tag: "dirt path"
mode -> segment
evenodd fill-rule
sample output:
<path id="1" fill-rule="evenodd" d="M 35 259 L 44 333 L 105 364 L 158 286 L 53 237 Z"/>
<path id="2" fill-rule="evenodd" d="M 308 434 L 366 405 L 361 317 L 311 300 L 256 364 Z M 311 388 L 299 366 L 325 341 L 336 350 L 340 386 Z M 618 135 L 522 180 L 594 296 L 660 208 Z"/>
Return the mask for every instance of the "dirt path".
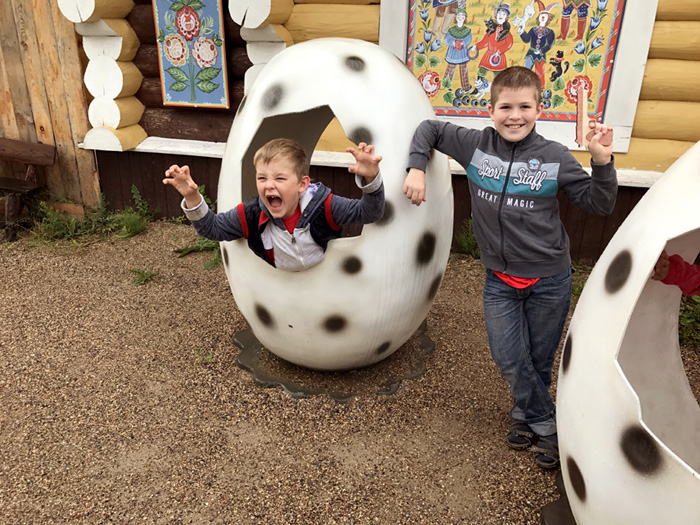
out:
<path id="1" fill-rule="evenodd" d="M 364 392 L 342 405 L 324 396 L 295 400 L 280 389 L 257 387 L 249 373 L 236 365 L 233 335 L 247 326 L 234 304 L 223 270 L 204 271 L 208 253 L 178 259 L 171 251 L 194 240 L 191 228 L 158 222 L 137 238 L 99 243 L 77 249 L 35 248 L 25 239 L 11 246 L 0 246 L 0 263 L 3 268 L 0 309 L 0 523 L 225 523 L 482 524 L 539 523 L 539 508 L 557 498 L 553 474 L 537 468 L 529 452 L 512 452 L 503 443 L 510 405 L 507 387 L 489 356 L 481 309 L 481 264 L 463 259 L 452 261 L 428 319 L 428 332 L 437 349 L 426 357 L 427 373 L 407 382 L 391 397 Z M 159 279 L 140 287 L 131 283 L 130 269 L 159 270 Z"/>

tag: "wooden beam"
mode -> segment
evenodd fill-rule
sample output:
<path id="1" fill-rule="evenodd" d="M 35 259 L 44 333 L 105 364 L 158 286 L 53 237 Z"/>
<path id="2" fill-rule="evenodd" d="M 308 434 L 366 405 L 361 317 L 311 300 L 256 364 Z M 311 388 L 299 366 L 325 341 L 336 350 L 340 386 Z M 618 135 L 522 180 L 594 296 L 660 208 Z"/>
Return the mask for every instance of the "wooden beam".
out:
<path id="1" fill-rule="evenodd" d="M 148 5 L 135 5 L 126 18 L 126 19 L 137 35 L 141 44 L 156 44 L 157 39 L 156 35 L 154 18 L 152 6 Z"/>
<path id="2" fill-rule="evenodd" d="M 133 0 L 58 0 L 58 6 L 63 16 L 74 23 L 89 22 L 95 22 L 100 19 L 109 18 L 124 18 L 131 11 L 134 6 Z"/>
<path id="3" fill-rule="evenodd" d="M 659 0 L 656 16 L 656 21 L 700 21 L 700 3 L 696 0 Z"/>
<path id="4" fill-rule="evenodd" d="M 689 60 L 700 60 L 700 22 L 696 21 L 660 21 L 655 23 L 650 44 L 649 58 Z"/>
<path id="5" fill-rule="evenodd" d="M 700 102 L 658 101 L 642 100 L 638 105 L 631 136 L 650 139 L 663 139 L 694 142 L 700 141 Z"/>
<path id="6" fill-rule="evenodd" d="M 630 141 L 628 153 L 622 154 L 615 153 L 615 168 L 620 169 L 628 169 L 664 172 L 681 156 L 696 143 L 661 139 L 651 139 L 632 137 Z M 584 166 L 590 166 L 590 154 L 586 151 L 572 151 L 573 156 Z"/>
<path id="7" fill-rule="evenodd" d="M 85 85 L 93 97 L 104 96 L 115 98 L 134 95 L 139 89 L 143 76 L 133 62 L 120 62 L 106 56 L 99 56 L 89 62 L 85 72 L 84 79 Z"/>
<path id="8" fill-rule="evenodd" d="M 137 51 L 133 61 L 144 77 L 158 77 L 160 73 L 158 54 L 158 49 L 157 45 L 149 44 L 142 44 Z"/>
<path id="9" fill-rule="evenodd" d="M 116 129 L 127 127 L 136 124 L 140 121 L 142 115 L 145 108 L 143 103 L 134 96 L 112 99 L 108 97 L 101 96 L 94 99 L 89 106 L 88 113 L 90 124 L 94 127 L 108 127 Z"/>
<path id="10" fill-rule="evenodd" d="M 146 108 L 140 123 L 149 136 L 156 137 L 185 139 L 218 142 L 226 142 L 234 116 L 234 112 L 196 109 Z"/>
<path id="11" fill-rule="evenodd" d="M 56 146 L 49 144 L 32 143 L 19 140 L 14 140 L 6 138 L 0 138 L 0 157 L 4 160 L 21 162 L 27 164 L 33 164 L 39 166 L 50 166 L 55 163 L 56 155 Z"/>
<path id="12" fill-rule="evenodd" d="M 379 39 L 379 21 L 380 9 L 378 5 L 340 5 L 318 4 L 296 4 L 293 9 L 291 15 L 285 26 L 295 43 L 306 41 L 331 35 L 335 37 L 353 38 L 376 43 Z"/>
<path id="13" fill-rule="evenodd" d="M 294 4 L 294 0 L 229 0 L 229 12 L 234 22 L 245 28 L 252 29 L 256 29 L 269 24 L 284 24 L 291 14 Z"/>
<path id="14" fill-rule="evenodd" d="M 94 128 L 87 132 L 83 145 L 84 148 L 89 149 L 111 151 L 126 151 L 134 148 L 148 136 L 141 126 L 134 125 L 118 130 L 106 127 Z"/>
<path id="15" fill-rule="evenodd" d="M 646 65 L 639 99 L 646 100 L 670 100 L 692 102 L 700 102 L 700 61 L 661 59 L 649 59 Z"/>
<path id="16" fill-rule="evenodd" d="M 113 34 L 109 35 L 83 35 L 83 47 L 89 59 L 93 59 L 100 55 L 106 55 L 118 61 L 132 61 L 139 47 L 140 43 L 136 34 L 126 20 L 102 20 L 108 26 Z"/>

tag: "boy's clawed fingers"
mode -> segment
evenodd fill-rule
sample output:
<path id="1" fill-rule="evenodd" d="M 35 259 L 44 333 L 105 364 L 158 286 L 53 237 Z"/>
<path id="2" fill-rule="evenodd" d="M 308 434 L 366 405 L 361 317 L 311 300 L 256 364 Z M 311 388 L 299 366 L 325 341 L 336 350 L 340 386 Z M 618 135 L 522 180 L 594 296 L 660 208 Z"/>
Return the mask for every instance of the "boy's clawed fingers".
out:
<path id="1" fill-rule="evenodd" d="M 610 146 L 613 141 L 613 129 L 609 126 L 599 123 L 595 121 L 589 121 L 589 127 L 591 131 L 589 131 L 586 138 L 590 141 L 597 140 L 601 146 Z"/>

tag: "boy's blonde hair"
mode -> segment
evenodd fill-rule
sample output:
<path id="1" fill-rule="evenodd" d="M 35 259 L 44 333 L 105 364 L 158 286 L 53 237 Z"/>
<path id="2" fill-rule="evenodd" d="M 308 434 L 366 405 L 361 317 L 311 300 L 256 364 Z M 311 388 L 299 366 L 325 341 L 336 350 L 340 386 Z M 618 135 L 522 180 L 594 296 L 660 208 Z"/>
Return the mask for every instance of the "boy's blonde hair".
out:
<path id="1" fill-rule="evenodd" d="M 301 181 L 303 177 L 307 175 L 307 157 L 305 151 L 299 143 L 293 140 L 284 138 L 272 139 L 256 151 L 253 162 L 257 168 L 258 162 L 268 163 L 276 159 L 281 158 L 287 159 L 291 162 L 299 180 Z"/>
<path id="2" fill-rule="evenodd" d="M 504 89 L 510 89 L 517 90 L 530 88 L 534 90 L 535 98 L 538 107 L 541 102 L 541 96 L 542 86 L 539 76 L 531 70 L 521 66 L 511 66 L 496 76 L 492 83 L 491 90 L 491 105 L 495 106 L 501 91 Z"/>

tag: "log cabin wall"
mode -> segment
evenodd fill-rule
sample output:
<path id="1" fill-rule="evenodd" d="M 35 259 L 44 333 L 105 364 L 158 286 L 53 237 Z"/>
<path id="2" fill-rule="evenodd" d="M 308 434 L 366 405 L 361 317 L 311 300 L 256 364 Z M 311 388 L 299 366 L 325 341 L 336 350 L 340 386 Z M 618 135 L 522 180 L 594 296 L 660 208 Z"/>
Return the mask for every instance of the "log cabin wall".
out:
<path id="1" fill-rule="evenodd" d="M 37 168 L 37 181 L 47 187 L 50 203 L 78 214 L 82 212 L 82 205 L 95 206 L 99 200 L 99 186 L 94 152 L 78 148 L 88 129 L 85 94 L 82 88 L 82 78 L 77 39 L 73 25 L 62 16 L 55 0 L 2 0 L 0 4 L 0 114 L 0 137 L 52 145 L 57 148 L 56 165 Z M 0 175 L 21 178 L 24 174 L 26 167 L 7 162 L 0 162 Z"/>

